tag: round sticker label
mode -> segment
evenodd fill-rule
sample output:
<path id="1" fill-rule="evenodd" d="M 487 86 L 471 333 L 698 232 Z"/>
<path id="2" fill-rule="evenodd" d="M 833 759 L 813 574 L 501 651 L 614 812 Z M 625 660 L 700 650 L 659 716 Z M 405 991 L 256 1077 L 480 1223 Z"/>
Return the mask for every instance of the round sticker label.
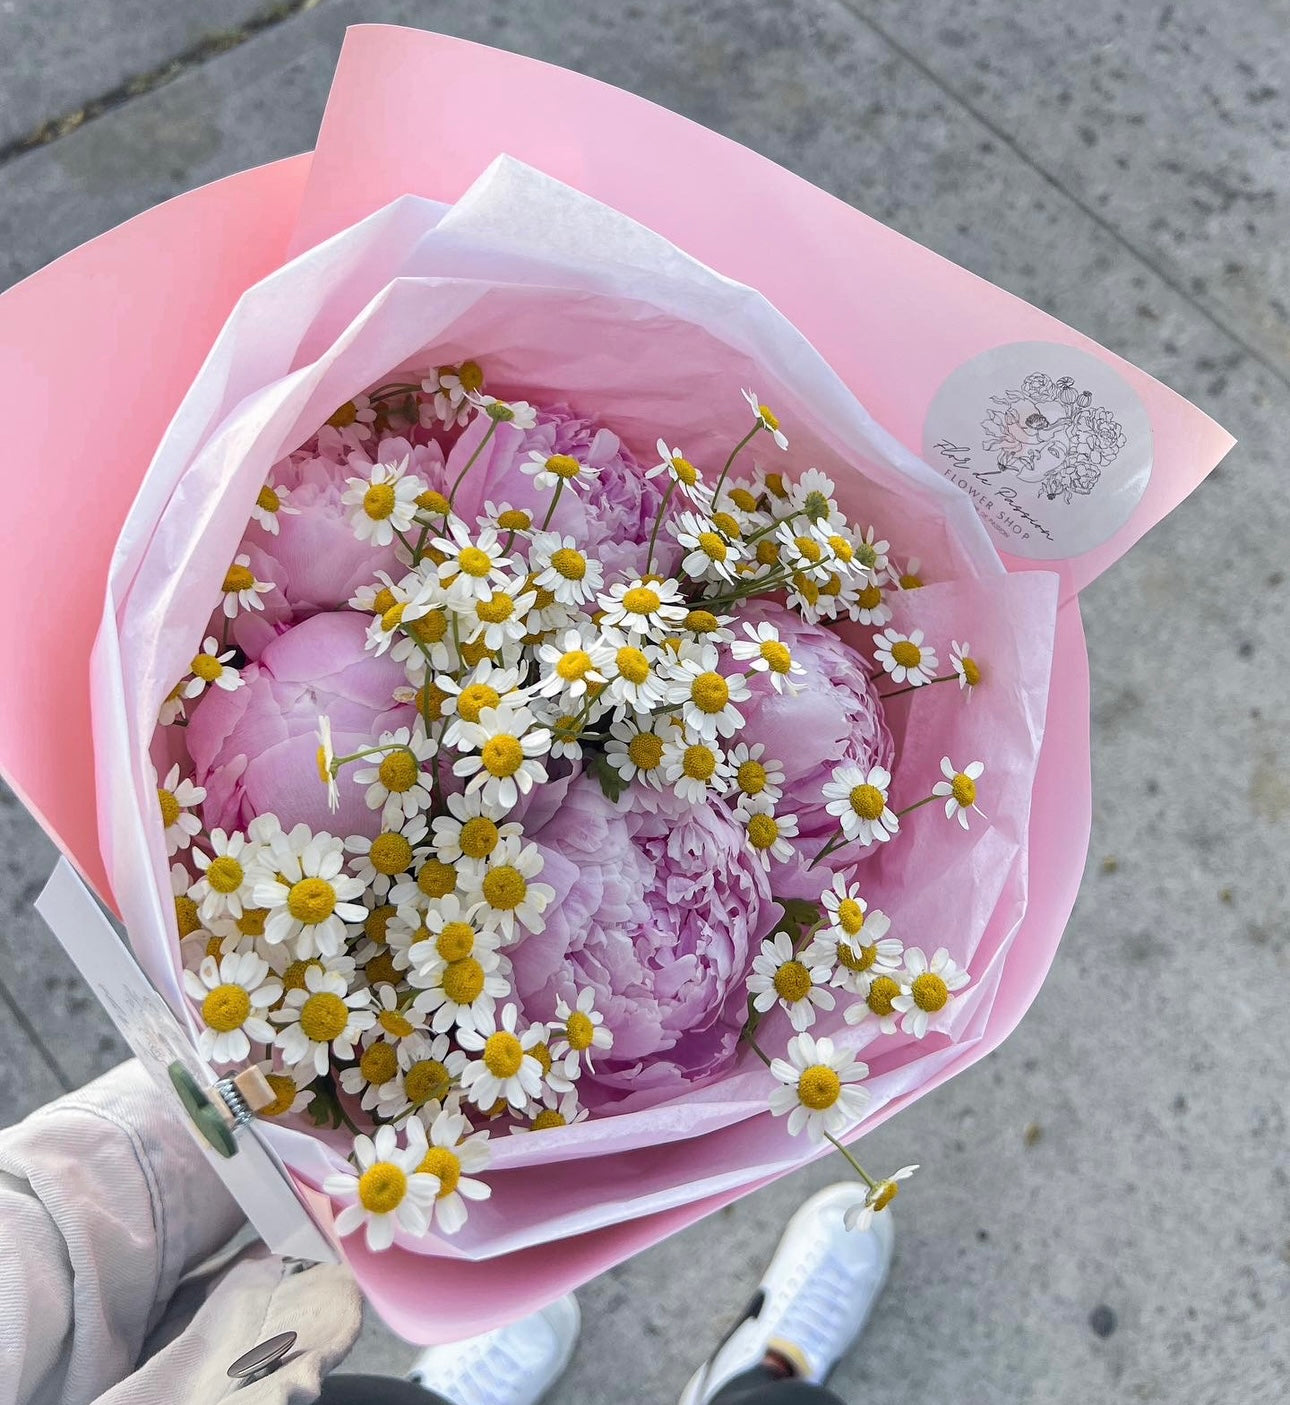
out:
<path id="1" fill-rule="evenodd" d="M 1149 417 L 1137 394 L 1114 369 L 1080 349 L 1048 342 L 1019 342 L 990 349 L 958 367 L 937 391 L 924 424 L 923 458 L 969 496 L 1003 552 L 1030 559 L 1053 560 L 1075 557 L 1102 544 L 1126 523 L 1146 490 L 1152 468 L 1153 446 Z"/>

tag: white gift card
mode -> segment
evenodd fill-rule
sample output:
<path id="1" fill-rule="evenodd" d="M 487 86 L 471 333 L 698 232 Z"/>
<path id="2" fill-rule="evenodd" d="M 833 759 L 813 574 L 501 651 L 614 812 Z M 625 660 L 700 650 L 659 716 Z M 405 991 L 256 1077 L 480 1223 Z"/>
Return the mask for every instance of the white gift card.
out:
<path id="1" fill-rule="evenodd" d="M 61 859 L 34 905 L 97 996 L 126 1041 L 158 1086 L 158 1095 L 181 1107 L 169 1069 L 180 1062 L 203 1090 L 213 1084 L 217 1077 L 200 1057 L 180 1022 L 145 977 L 89 889 L 65 858 Z M 321 1262 L 337 1261 L 333 1248 L 302 1205 L 280 1161 L 259 1136 L 253 1122 L 237 1131 L 234 1156 L 220 1157 L 185 1116 L 186 1123 L 217 1174 L 272 1252 L 285 1256 Z"/>

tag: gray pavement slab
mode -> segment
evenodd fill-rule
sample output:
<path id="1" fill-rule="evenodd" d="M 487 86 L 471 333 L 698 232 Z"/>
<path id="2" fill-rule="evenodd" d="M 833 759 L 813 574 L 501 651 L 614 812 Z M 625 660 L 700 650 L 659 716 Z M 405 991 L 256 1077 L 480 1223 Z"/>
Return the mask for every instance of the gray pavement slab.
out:
<path id="1" fill-rule="evenodd" d="M 678 109 L 762 151 L 984 276 L 1054 312 L 1194 398 L 1243 441 L 1209 483 L 1083 596 L 1094 684 L 1095 831 L 1083 894 L 1047 984 L 1023 1026 L 999 1052 L 864 1140 L 864 1160 L 883 1171 L 916 1160 L 925 1167 L 896 1205 L 900 1257 L 866 1343 L 837 1378 L 843 1397 L 883 1405 L 939 1399 L 1024 1405 L 1106 1401 L 1277 1402 L 1290 1369 L 1290 1253 L 1284 1086 L 1284 994 L 1289 967 L 1285 854 L 1290 828 L 1290 670 L 1283 653 L 1290 597 L 1282 549 L 1290 515 L 1282 465 L 1290 414 L 1256 298 L 1216 303 L 1190 283 L 1192 267 L 1220 266 L 1240 231 L 1189 215 L 1170 172 L 1147 162 L 1078 187 L 1055 124 L 1072 120 L 1059 106 L 957 90 L 939 70 L 944 35 L 881 33 L 842 4 L 639 3 L 619 10 L 576 3 L 345 3 L 328 1 L 0 170 L 0 278 L 15 277 L 143 206 L 204 179 L 310 145 L 344 23 L 361 17 L 427 24 L 580 68 Z M 556 1402 L 668 1399 L 741 1307 L 793 1204 L 837 1171 L 817 1168 L 786 1180 L 623 1266 L 581 1292 L 587 1332 Z M 1262 137 L 1260 104 L 1235 107 L 1231 130 L 1220 132 L 1204 87 L 1181 82 L 1169 97 L 1177 135 L 1210 162 L 1224 149 L 1254 151 Z M 1018 46 L 1041 89 L 1072 49 L 1068 36 L 1026 22 Z M 1134 213 L 1155 203 L 1187 232 L 1187 271 L 1140 238 Z M 1239 256 L 1265 297 L 1277 292 L 1276 254 L 1247 233 Z M 387 1370 L 413 1353 L 373 1326 L 353 1364 Z M 1136 40 L 1139 17 L 1094 8 L 1103 47 Z M 1003 33 L 1014 8 L 995 0 L 958 23 Z M 77 1039 L 80 1025 L 54 1005 L 51 1050 Z M 1258 29 L 1262 62 L 1285 61 L 1287 37 Z M 28 875 L 9 874 L 4 891 L 15 909 Z M 895 6 L 865 5 L 893 32 Z"/>
<path id="2" fill-rule="evenodd" d="M 156 81 L 184 55 L 209 54 L 237 42 L 240 35 L 277 14 L 300 7 L 301 0 L 200 0 L 4 0 L 0 5 L 0 150 L 38 135 L 70 130 L 87 118 L 105 97 L 115 104 Z"/>

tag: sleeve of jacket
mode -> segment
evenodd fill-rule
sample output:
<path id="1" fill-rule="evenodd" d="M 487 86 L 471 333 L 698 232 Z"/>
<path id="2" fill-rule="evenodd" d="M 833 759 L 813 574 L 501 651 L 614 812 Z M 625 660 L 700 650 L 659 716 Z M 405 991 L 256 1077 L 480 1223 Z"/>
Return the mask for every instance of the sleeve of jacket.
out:
<path id="1" fill-rule="evenodd" d="M 146 1337 L 184 1273 L 221 1247 L 241 1226 L 242 1216 L 184 1125 L 177 1104 L 160 1092 L 137 1062 L 131 1061 L 0 1133 L 0 1387 L 0 1405 L 81 1405 L 94 1399 L 131 1372 Z"/>

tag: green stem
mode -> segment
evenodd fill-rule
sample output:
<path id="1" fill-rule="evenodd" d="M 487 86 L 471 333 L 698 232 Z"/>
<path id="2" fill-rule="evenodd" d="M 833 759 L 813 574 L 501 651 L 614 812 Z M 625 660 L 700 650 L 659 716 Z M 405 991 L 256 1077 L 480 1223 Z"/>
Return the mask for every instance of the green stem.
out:
<path id="1" fill-rule="evenodd" d="M 553 496 L 542 524 L 541 531 L 547 531 L 561 496 L 566 480 L 561 476 L 558 480 Z"/>
<path id="2" fill-rule="evenodd" d="M 824 1136 L 847 1161 L 871 1190 L 877 1189 L 878 1184 L 864 1169 L 856 1159 L 838 1139 L 825 1130 Z"/>
<path id="3" fill-rule="evenodd" d="M 489 427 L 457 477 L 448 496 L 448 500 L 451 507 L 455 499 L 455 495 L 466 475 L 478 458 L 496 430 L 499 421 L 490 417 Z"/>
<path id="4" fill-rule="evenodd" d="M 764 426 L 759 417 L 755 422 L 753 428 L 739 441 L 731 452 L 724 465 L 713 492 L 713 502 L 715 508 L 718 503 L 721 489 L 727 477 L 732 464 L 739 453 Z"/>
<path id="5" fill-rule="evenodd" d="M 671 478 L 666 491 L 661 501 L 650 537 L 645 572 L 646 577 L 650 574 L 658 534 L 669 503 L 677 485 L 677 479 Z"/>
<path id="6" fill-rule="evenodd" d="M 934 801 L 943 798 L 932 794 L 920 800 L 901 810 L 895 812 L 897 818 L 901 818 L 906 815 Z"/>
<path id="7" fill-rule="evenodd" d="M 925 684 L 907 685 L 887 693 L 880 693 L 878 696 L 880 700 L 886 700 L 917 691 L 923 687 L 931 686 L 932 684 L 956 681 L 959 675 L 953 674 L 929 679 Z M 873 675 L 877 677 L 882 675 Z"/>
<path id="8" fill-rule="evenodd" d="M 844 841 L 844 829 L 840 826 L 808 866 L 808 871 L 843 845 L 838 841 Z"/>

